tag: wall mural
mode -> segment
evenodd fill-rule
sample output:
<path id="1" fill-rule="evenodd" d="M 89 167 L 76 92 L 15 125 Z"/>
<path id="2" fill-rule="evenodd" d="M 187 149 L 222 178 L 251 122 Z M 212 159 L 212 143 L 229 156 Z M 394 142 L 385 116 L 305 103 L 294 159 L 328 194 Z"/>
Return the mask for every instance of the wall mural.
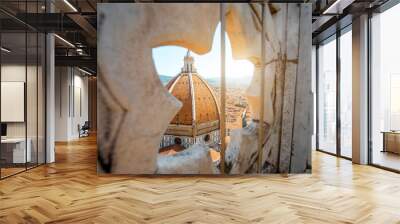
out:
<path id="1" fill-rule="evenodd" d="M 276 4 L 244 3 L 194 3 L 186 4 L 126 3 L 117 4 L 103 3 L 98 6 L 98 173 L 129 174 L 217 174 L 298 173 L 311 172 L 312 102 L 311 81 L 311 4 L 283 3 Z M 245 92 L 246 107 L 243 117 L 238 117 L 240 127 L 227 129 L 227 117 L 232 116 L 223 82 L 224 78 L 220 80 L 220 88 L 214 86 L 197 71 L 193 54 L 204 55 L 212 49 L 214 35 L 219 22 L 221 31 L 226 31 L 231 45 L 233 59 L 248 59 L 254 66 L 253 77 Z M 163 84 L 156 69 L 152 54 L 152 48 L 172 45 L 189 49 L 182 59 L 182 71 L 176 71 L 177 75 Z M 222 77 L 229 77 L 222 66 Z"/>

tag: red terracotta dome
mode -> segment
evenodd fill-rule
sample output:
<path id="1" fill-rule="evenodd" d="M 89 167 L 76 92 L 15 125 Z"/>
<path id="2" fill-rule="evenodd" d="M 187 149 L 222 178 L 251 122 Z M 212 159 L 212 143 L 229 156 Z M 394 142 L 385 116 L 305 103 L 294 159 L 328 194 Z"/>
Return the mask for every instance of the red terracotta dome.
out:
<path id="1" fill-rule="evenodd" d="M 195 136 L 203 134 L 214 130 L 219 129 L 219 106 L 213 90 L 204 79 L 202 79 L 195 69 L 193 58 L 188 51 L 187 55 L 185 56 L 184 63 L 181 73 L 172 79 L 166 86 L 169 92 L 179 100 L 181 101 L 183 105 L 181 109 L 172 120 L 166 134 L 174 135 Z"/>

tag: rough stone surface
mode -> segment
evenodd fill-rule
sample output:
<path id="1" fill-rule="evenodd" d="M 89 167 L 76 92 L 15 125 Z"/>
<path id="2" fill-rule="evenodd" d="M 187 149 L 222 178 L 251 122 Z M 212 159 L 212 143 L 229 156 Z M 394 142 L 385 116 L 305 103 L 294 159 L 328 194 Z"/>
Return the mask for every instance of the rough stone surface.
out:
<path id="1" fill-rule="evenodd" d="M 292 152 L 292 138 L 293 130 L 294 114 L 297 78 L 297 66 L 299 51 L 299 36 L 300 34 L 299 29 L 300 15 L 299 10 L 297 5 L 291 4 L 288 8 L 287 23 L 287 27 L 288 37 L 292 37 L 287 39 L 286 44 L 286 56 L 287 60 L 286 64 L 285 73 L 283 102 L 282 117 L 282 128 L 280 154 L 280 161 L 279 172 L 285 173 L 289 172 L 291 152 Z"/>
<path id="2" fill-rule="evenodd" d="M 312 31 L 311 24 L 307 20 L 311 15 L 311 5 L 305 4 L 300 7 L 300 29 L 301 33 L 299 43 L 299 59 L 297 73 L 298 76 L 297 81 L 295 108 L 292 143 L 291 166 L 290 172 L 295 173 L 302 173 L 311 168 L 311 141 L 313 118 L 313 111 L 309 108 L 313 108 L 313 99 L 311 89 L 311 52 L 310 50 L 312 46 L 311 40 L 306 36 Z"/>
<path id="3" fill-rule="evenodd" d="M 232 131 L 230 136 L 231 140 L 227 148 L 225 159 L 225 163 L 229 174 L 245 174 L 253 165 L 256 161 L 258 153 L 258 123 L 250 122 L 247 127 L 240 129 L 236 129 Z"/>
<path id="4" fill-rule="evenodd" d="M 188 4 L 99 4 L 98 9 L 99 20 L 98 25 L 99 33 L 98 37 L 99 99 L 99 152 L 105 162 L 111 163 L 111 172 L 125 174 L 150 174 L 155 173 L 158 148 L 163 134 L 174 115 L 179 111 L 181 103 L 166 91 L 158 78 L 151 55 L 153 47 L 165 45 L 178 45 L 188 48 L 197 53 L 204 53 L 210 51 L 214 32 L 218 19 L 218 4 Z M 186 27 L 191 23 L 191 28 Z"/>
<path id="5" fill-rule="evenodd" d="M 216 167 L 211 158 L 208 146 L 201 144 L 196 144 L 189 147 L 189 148 L 174 155 L 159 155 L 157 161 L 157 174 L 219 174 L 219 171 Z"/>

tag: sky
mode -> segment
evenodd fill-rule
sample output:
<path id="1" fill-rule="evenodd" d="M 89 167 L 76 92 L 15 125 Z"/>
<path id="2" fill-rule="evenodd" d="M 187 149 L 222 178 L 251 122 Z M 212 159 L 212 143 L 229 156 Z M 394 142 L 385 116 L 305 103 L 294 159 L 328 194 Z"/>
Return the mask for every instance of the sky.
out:
<path id="1" fill-rule="evenodd" d="M 153 58 L 158 74 L 172 76 L 179 74 L 183 65 L 183 59 L 187 51 L 185 48 L 176 46 L 164 46 L 153 49 Z M 214 35 L 212 48 L 211 51 L 203 55 L 199 55 L 192 52 L 190 53 L 194 58 L 194 63 L 198 73 L 204 78 L 218 78 L 220 74 L 220 25 L 218 24 Z M 234 60 L 232 57 L 232 52 L 230 42 L 227 34 L 225 34 L 226 46 L 226 75 L 227 79 L 240 79 L 251 80 L 254 68 L 253 64 L 247 60 Z"/>

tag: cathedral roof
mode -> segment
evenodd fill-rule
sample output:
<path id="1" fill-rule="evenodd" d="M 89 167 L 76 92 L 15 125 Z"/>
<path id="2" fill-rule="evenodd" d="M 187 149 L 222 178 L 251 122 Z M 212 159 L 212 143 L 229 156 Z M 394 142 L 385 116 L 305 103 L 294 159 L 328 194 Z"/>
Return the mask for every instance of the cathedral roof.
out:
<path id="1" fill-rule="evenodd" d="M 179 129 L 180 135 L 185 135 L 194 136 L 215 130 L 219 128 L 219 107 L 213 89 L 208 84 L 197 72 L 194 66 L 194 62 L 193 58 L 188 51 L 184 59 L 184 66 L 180 74 L 175 77 L 167 84 L 167 88 L 170 93 L 182 102 L 183 106 L 170 123 L 170 127 L 169 131 L 171 132 L 171 128 Z M 173 133 L 168 133 L 177 135 L 176 131 Z M 180 128 L 177 126 L 183 126 Z"/>

